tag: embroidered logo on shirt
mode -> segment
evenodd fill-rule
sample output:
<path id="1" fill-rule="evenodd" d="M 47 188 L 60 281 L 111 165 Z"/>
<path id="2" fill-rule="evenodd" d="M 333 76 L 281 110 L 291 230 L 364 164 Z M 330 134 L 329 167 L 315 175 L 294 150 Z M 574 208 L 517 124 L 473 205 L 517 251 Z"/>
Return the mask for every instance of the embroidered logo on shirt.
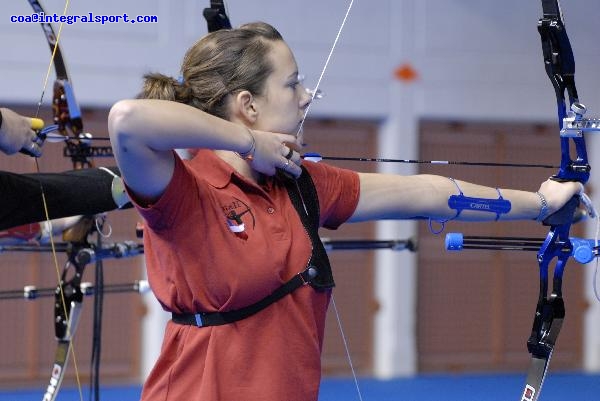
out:
<path id="1" fill-rule="evenodd" d="M 252 230 L 255 226 L 255 217 L 248 205 L 240 199 L 233 197 L 234 200 L 229 204 L 221 206 L 225 214 L 226 220 L 229 230 L 239 238 L 247 240 L 248 236 L 246 230 L 246 223 L 250 223 L 249 218 L 251 218 Z M 243 222 L 245 218 L 246 222 Z"/>

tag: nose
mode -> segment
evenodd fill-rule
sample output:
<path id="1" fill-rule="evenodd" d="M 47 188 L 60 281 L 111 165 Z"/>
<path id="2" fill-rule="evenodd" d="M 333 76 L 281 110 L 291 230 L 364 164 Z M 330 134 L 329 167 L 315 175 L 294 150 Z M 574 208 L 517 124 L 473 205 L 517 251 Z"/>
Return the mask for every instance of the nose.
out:
<path id="1" fill-rule="evenodd" d="M 316 89 L 305 88 L 306 93 L 312 98 L 310 99 L 316 99 L 318 100 L 323 98 L 324 94 L 321 89 Z"/>
<path id="2" fill-rule="evenodd" d="M 322 98 L 323 96 L 323 92 L 319 89 L 315 90 L 310 88 L 307 88 L 303 87 L 302 97 L 301 100 L 300 107 L 304 109 L 305 108 L 306 108 L 311 104 L 313 100 L 317 100 Z"/>
<path id="3" fill-rule="evenodd" d="M 307 108 L 312 101 L 312 96 L 309 92 L 309 89 L 302 86 L 302 88 L 300 94 L 300 103 L 299 105 L 301 109 L 303 109 Z"/>

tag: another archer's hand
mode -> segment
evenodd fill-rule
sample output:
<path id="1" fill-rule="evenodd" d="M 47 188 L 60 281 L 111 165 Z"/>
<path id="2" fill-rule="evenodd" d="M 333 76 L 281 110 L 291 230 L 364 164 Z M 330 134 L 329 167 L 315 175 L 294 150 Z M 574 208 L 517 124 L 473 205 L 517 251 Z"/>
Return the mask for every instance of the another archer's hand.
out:
<path id="1" fill-rule="evenodd" d="M 0 126 L 0 151 L 10 155 L 22 150 L 37 157 L 41 156 L 42 151 L 39 145 L 40 140 L 32 127 L 38 124 L 39 119 L 34 119 L 22 116 L 12 110 L 5 108 L 0 108 L 0 112 L 2 116 L 2 122 Z"/>

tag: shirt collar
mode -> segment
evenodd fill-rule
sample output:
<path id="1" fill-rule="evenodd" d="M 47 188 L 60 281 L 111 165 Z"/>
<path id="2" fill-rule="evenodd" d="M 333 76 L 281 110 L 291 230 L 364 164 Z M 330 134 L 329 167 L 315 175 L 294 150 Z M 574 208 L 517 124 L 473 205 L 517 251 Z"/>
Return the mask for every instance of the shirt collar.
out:
<path id="1" fill-rule="evenodd" d="M 236 171 L 233 167 L 218 156 L 214 151 L 207 149 L 199 149 L 193 158 L 188 162 L 193 166 L 197 166 L 197 171 L 201 171 L 202 178 L 206 180 L 210 185 L 216 188 L 224 188 L 234 179 L 238 182 L 243 182 L 248 185 L 255 186 L 257 185 L 248 180 Z M 258 187 L 268 191 L 273 185 L 273 181 L 271 178 L 267 178 L 266 182 Z"/>

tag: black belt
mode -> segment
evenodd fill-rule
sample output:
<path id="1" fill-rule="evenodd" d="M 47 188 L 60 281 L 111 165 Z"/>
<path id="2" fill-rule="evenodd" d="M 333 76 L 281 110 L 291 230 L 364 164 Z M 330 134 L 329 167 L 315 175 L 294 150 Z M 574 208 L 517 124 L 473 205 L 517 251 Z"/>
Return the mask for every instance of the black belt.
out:
<path id="1" fill-rule="evenodd" d="M 253 304 L 240 309 L 222 312 L 177 313 L 172 313 L 172 321 L 179 324 L 201 327 L 223 325 L 247 318 L 264 309 L 270 305 L 304 285 L 309 284 L 310 280 L 316 276 L 317 272 L 315 268 L 310 266 L 279 287 L 269 295 Z"/>

